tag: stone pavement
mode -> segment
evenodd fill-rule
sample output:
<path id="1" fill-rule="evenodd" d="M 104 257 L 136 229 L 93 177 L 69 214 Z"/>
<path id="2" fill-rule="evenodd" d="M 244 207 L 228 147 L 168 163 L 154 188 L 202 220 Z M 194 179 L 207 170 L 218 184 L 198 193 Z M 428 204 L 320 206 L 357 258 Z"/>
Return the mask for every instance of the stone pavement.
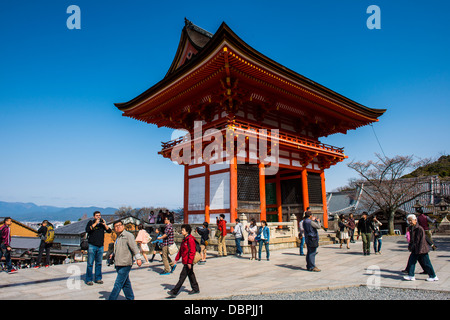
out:
<path id="1" fill-rule="evenodd" d="M 305 257 L 299 256 L 299 248 L 286 249 L 271 252 L 270 261 L 266 261 L 264 252 L 261 261 L 250 261 L 247 255 L 241 259 L 231 256 L 216 258 L 216 252 L 210 252 L 206 265 L 195 265 L 195 270 L 201 293 L 190 297 L 186 291 L 191 289 L 187 278 L 182 290 L 176 299 L 212 299 L 225 298 L 234 295 L 257 294 L 327 289 L 373 284 L 387 287 L 434 290 L 450 292 L 450 237 L 434 237 L 438 250 L 430 252 L 430 259 L 440 280 L 436 282 L 424 281 L 429 276 L 417 274 L 422 271 L 418 263 L 416 267 L 416 281 L 410 282 L 404 280 L 401 271 L 405 268 L 409 254 L 404 236 L 383 236 L 382 255 L 363 256 L 361 252 L 361 241 L 350 245 L 351 249 L 340 249 L 338 243 L 319 247 L 316 264 L 322 271 L 317 273 L 306 271 Z M 53 299 L 62 300 L 97 300 L 107 299 L 115 281 L 116 273 L 113 267 L 103 266 L 103 276 L 104 284 L 84 285 L 85 262 L 38 269 L 22 269 L 16 274 L 0 273 L 0 299 L 23 300 Z M 166 292 L 176 284 L 182 267 L 180 262 L 172 275 L 160 276 L 163 266 L 158 257 L 155 262 L 140 268 L 134 265 L 130 276 L 136 300 L 148 299 L 155 300 L 168 298 Z M 372 270 L 379 270 L 379 278 L 374 274 Z"/>

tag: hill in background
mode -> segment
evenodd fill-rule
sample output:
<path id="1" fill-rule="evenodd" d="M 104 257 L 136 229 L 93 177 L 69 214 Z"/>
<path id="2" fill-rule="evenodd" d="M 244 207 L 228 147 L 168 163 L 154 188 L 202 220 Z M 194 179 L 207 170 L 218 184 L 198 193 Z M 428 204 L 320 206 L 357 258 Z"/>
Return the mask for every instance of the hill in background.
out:
<path id="1" fill-rule="evenodd" d="M 66 208 L 50 206 L 39 206 L 33 203 L 11 202 L 6 202 L 0 201 L 0 217 L 5 217 L 9 216 L 18 221 L 31 221 L 29 222 L 40 221 L 46 219 L 50 221 L 64 221 L 68 220 L 72 221 L 76 221 L 86 214 L 88 218 L 91 217 L 94 211 L 99 211 L 106 215 L 113 214 L 118 210 L 115 208 L 86 207 L 70 207 Z"/>
<path id="2" fill-rule="evenodd" d="M 443 179 L 450 179 L 450 155 L 443 155 L 436 161 L 427 165 L 418 168 L 409 174 L 406 175 L 402 178 L 409 178 L 421 176 L 428 176 L 437 175 Z"/>

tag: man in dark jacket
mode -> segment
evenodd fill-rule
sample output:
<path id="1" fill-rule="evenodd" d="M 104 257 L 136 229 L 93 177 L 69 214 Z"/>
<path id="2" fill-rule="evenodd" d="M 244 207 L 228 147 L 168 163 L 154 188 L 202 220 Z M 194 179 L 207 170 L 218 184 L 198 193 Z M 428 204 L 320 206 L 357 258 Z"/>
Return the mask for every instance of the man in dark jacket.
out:
<path id="1" fill-rule="evenodd" d="M 95 263 L 95 283 L 102 284 L 102 263 L 104 247 L 104 236 L 105 232 L 110 233 L 113 231 L 107 226 L 105 220 L 101 218 L 101 214 L 98 210 L 93 213 L 94 219 L 88 222 L 86 228 L 86 232 L 88 235 L 88 242 L 89 246 L 88 253 L 87 265 L 86 274 L 86 285 L 93 285 L 93 275 L 94 261 Z"/>
<path id="2" fill-rule="evenodd" d="M 414 214 L 410 214 L 407 218 L 408 222 L 410 226 L 410 240 L 408 248 L 411 253 L 409 258 L 408 265 L 409 266 L 408 275 L 403 277 L 406 280 L 411 281 L 415 280 L 414 274 L 417 261 L 421 262 L 422 268 L 423 266 L 425 272 L 429 275 L 428 281 L 437 281 L 439 280 L 435 273 L 428 254 L 429 250 L 428 244 L 426 240 L 426 235 L 424 229 L 417 223 L 417 219 Z"/>
<path id="3" fill-rule="evenodd" d="M 360 235 L 361 235 L 363 246 L 363 254 L 366 255 L 370 255 L 370 244 L 371 234 L 373 230 L 373 226 L 371 222 L 368 218 L 368 216 L 367 212 L 363 212 L 362 215 L 361 220 L 360 218 L 357 225 L 358 231 L 357 239 L 358 241 Z"/>
<path id="4" fill-rule="evenodd" d="M 319 245 L 319 236 L 317 230 L 321 228 L 320 220 L 313 216 L 310 211 L 306 211 L 304 215 L 303 225 L 306 245 L 307 249 L 306 259 L 307 267 L 307 271 L 320 272 L 321 270 L 316 267 L 315 262 L 315 256 L 317 253 L 317 249 Z"/>

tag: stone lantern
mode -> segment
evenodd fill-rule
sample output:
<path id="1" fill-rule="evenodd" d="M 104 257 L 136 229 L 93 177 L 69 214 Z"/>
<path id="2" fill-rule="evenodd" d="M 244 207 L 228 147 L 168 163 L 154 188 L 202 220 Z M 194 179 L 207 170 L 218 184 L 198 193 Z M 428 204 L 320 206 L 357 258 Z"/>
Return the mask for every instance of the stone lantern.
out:
<path id="1" fill-rule="evenodd" d="M 449 204 L 442 198 L 441 200 L 436 206 L 438 210 L 437 211 L 438 214 L 443 217 L 439 225 L 438 230 L 439 233 L 450 233 L 450 222 L 447 218 L 447 214 L 449 213 Z"/>

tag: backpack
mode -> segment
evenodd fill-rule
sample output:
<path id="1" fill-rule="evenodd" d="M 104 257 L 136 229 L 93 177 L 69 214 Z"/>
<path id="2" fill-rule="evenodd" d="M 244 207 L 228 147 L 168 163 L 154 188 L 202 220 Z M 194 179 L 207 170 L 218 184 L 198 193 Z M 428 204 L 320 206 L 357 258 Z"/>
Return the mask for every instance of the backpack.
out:
<path id="1" fill-rule="evenodd" d="M 48 225 L 47 227 L 47 231 L 45 236 L 45 240 L 43 240 L 47 243 L 53 243 L 55 235 L 55 233 L 54 229 L 52 225 Z"/>

